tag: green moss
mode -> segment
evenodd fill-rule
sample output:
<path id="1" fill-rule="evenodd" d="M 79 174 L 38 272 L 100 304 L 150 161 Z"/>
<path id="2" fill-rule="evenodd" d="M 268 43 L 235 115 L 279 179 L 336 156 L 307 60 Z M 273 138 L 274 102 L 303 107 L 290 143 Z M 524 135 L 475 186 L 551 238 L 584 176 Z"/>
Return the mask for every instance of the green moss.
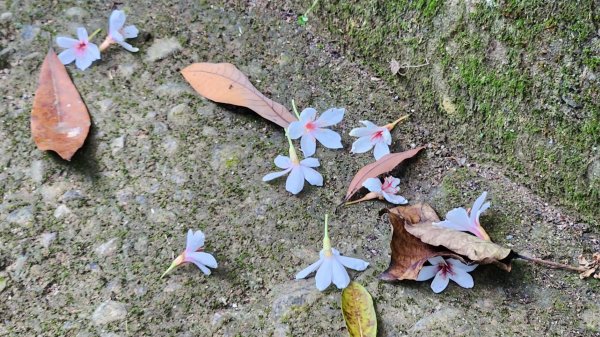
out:
<path id="1" fill-rule="evenodd" d="M 600 122 L 600 94 L 597 88 L 582 85 L 580 77 L 584 66 L 596 71 L 600 64 L 596 49 L 590 40 L 595 34 L 594 21 L 600 16 L 593 9 L 593 1 L 551 3 L 540 0 L 512 0 L 492 7 L 482 3 L 468 10 L 440 1 L 354 1 L 321 2 L 320 12 L 326 27 L 363 60 L 382 78 L 402 88 L 399 92 L 407 93 L 403 99 L 412 100 L 423 114 L 419 118 L 438 127 L 434 132 L 447 134 L 450 143 L 465 144 L 472 157 L 482 162 L 493 162 L 506 167 L 509 176 L 556 203 L 571 207 L 587 221 L 596 224 L 600 214 L 599 181 L 587 178 L 588 165 L 598 154 Z M 399 59 L 402 54 L 411 58 L 407 62 L 415 64 L 426 59 L 442 68 L 441 78 L 428 67 L 411 69 L 401 81 L 388 71 L 388 62 L 393 58 Z M 455 114 L 448 114 L 439 106 L 443 96 L 448 96 L 456 107 Z M 447 133 L 448 127 L 454 129 L 458 126 L 465 126 L 464 132 Z M 565 101 L 568 96 L 577 106 Z M 446 84 L 441 90 L 438 85 L 439 81 Z"/>

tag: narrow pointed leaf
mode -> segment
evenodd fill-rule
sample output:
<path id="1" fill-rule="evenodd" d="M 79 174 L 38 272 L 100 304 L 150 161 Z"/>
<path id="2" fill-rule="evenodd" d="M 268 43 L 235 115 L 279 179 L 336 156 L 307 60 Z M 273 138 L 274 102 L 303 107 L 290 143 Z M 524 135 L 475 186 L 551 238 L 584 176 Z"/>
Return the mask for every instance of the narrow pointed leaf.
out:
<path id="1" fill-rule="evenodd" d="M 375 337 L 377 334 L 377 319 L 373 304 L 372 298 L 368 291 L 361 285 L 355 282 L 351 282 L 342 292 L 342 312 L 350 337 Z"/>
<path id="2" fill-rule="evenodd" d="M 217 102 L 236 105 L 246 107 L 254 111 L 264 118 L 269 120 L 283 128 L 287 128 L 291 122 L 297 120 L 295 116 L 288 111 L 284 106 L 266 97 L 254 87 L 245 75 L 237 68 L 233 65 L 228 63 L 195 63 L 183 69 L 181 72 L 184 77 L 199 94 L 209 99 Z"/>
<path id="3" fill-rule="evenodd" d="M 405 160 L 413 157 L 420 151 L 426 147 L 422 146 L 414 149 L 399 153 L 391 153 L 384 156 L 375 162 L 365 166 L 358 171 L 352 180 L 348 188 L 344 201 L 348 201 L 357 192 L 362 188 L 363 182 L 369 178 L 373 178 L 385 173 L 390 172 Z"/>
<path id="4" fill-rule="evenodd" d="M 35 94 L 31 116 L 31 130 L 34 141 L 40 150 L 53 150 L 66 160 L 70 160 L 74 154 L 84 143 L 89 131 L 90 123 L 90 117 L 88 111 L 75 86 L 69 76 L 64 66 L 60 61 L 54 51 L 50 49 L 42 65 L 40 74 L 38 87 Z"/>

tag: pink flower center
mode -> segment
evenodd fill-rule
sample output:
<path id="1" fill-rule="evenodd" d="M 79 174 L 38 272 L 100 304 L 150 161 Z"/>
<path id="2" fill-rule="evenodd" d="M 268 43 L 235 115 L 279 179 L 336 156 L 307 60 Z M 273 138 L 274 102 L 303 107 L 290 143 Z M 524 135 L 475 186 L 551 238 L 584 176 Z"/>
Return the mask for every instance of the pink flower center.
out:
<path id="1" fill-rule="evenodd" d="M 387 193 L 395 194 L 398 192 L 398 188 L 392 186 L 392 180 L 385 179 L 382 185 L 382 190 L 386 192 Z"/>
<path id="2" fill-rule="evenodd" d="M 306 123 L 305 126 L 306 131 L 310 132 L 316 129 L 317 127 L 316 123 L 312 122 L 314 121 L 310 121 Z"/>
<path id="3" fill-rule="evenodd" d="M 378 141 L 382 139 L 383 137 L 383 130 L 378 130 L 380 131 L 376 131 L 371 137 L 371 141 Z"/>
<path id="4" fill-rule="evenodd" d="M 75 48 L 77 53 L 79 54 L 83 54 L 84 53 L 86 49 L 88 44 L 87 41 L 79 41 L 79 42 Z"/>
<path id="5" fill-rule="evenodd" d="M 441 263 L 437 265 L 439 267 L 443 277 L 445 278 L 449 276 L 447 275 L 453 275 L 455 274 L 452 269 L 452 265 L 448 263 Z"/>

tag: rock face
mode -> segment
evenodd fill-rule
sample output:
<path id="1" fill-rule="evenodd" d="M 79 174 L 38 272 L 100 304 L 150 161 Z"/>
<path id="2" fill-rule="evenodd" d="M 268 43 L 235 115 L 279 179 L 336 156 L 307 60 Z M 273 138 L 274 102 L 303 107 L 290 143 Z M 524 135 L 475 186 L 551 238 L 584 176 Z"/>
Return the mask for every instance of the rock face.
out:
<path id="1" fill-rule="evenodd" d="M 93 313 L 91 317 L 92 322 L 96 325 L 104 325 L 116 321 L 120 321 L 125 319 L 127 315 L 127 310 L 125 304 L 119 302 L 113 301 L 107 301 L 100 304 Z"/>

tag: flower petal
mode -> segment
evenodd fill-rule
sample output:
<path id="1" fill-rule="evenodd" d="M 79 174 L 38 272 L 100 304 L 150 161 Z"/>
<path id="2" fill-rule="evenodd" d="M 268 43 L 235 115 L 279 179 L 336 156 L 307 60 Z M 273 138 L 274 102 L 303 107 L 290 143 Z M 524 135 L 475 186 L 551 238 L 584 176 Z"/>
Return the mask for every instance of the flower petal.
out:
<path id="1" fill-rule="evenodd" d="M 75 62 L 76 66 L 81 70 L 84 70 L 88 68 L 92 63 L 95 59 L 94 56 L 87 52 L 78 57 L 76 57 Z"/>
<path id="2" fill-rule="evenodd" d="M 441 264 L 445 264 L 445 261 L 443 257 L 439 256 L 434 256 L 436 257 L 429 258 L 427 259 L 430 264 L 435 266 Z"/>
<path id="3" fill-rule="evenodd" d="M 303 134 L 305 130 L 304 125 L 304 123 L 300 121 L 294 121 L 289 124 L 288 130 L 288 134 L 291 139 L 296 139 L 300 138 Z"/>
<path id="4" fill-rule="evenodd" d="M 366 188 L 371 192 L 380 193 L 382 190 L 382 184 L 379 178 L 368 178 L 363 182 L 362 186 Z"/>
<path id="5" fill-rule="evenodd" d="M 409 202 L 403 197 L 403 196 L 391 194 L 384 191 L 381 192 L 384 198 L 389 202 L 395 204 L 405 204 Z"/>
<path id="6" fill-rule="evenodd" d="M 261 179 L 264 181 L 269 181 L 275 179 L 284 175 L 291 171 L 291 168 L 286 169 L 286 170 L 278 172 L 273 172 L 266 175 Z"/>
<path id="7" fill-rule="evenodd" d="M 304 157 L 308 157 L 313 156 L 316 150 L 316 141 L 314 137 L 310 134 L 304 134 L 301 139 L 301 149 L 304 155 Z"/>
<path id="8" fill-rule="evenodd" d="M 387 182 L 390 186 L 395 188 L 396 187 L 400 184 L 400 179 L 392 176 L 389 176 L 385 178 L 385 182 Z"/>
<path id="9" fill-rule="evenodd" d="M 301 166 L 304 177 L 311 185 L 316 186 L 323 186 L 323 178 L 321 174 L 315 170 L 309 167 Z"/>
<path id="10" fill-rule="evenodd" d="M 449 278 L 448 277 L 443 275 L 441 271 L 439 271 L 435 276 L 431 284 L 431 288 L 435 293 L 439 293 L 443 291 L 447 286 L 449 282 Z"/>
<path id="11" fill-rule="evenodd" d="M 314 121 L 316 116 L 317 111 L 313 108 L 305 108 L 300 114 L 300 122 L 301 120 L 303 126 L 309 121 Z"/>
<path id="12" fill-rule="evenodd" d="M 203 232 L 199 230 L 195 232 L 193 230 L 189 229 L 188 231 L 186 243 L 186 252 L 195 252 L 204 245 L 205 237 L 204 233 Z"/>
<path id="13" fill-rule="evenodd" d="M 392 139 L 390 131 L 386 128 L 382 128 L 382 136 L 384 140 L 387 145 L 391 145 Z"/>
<path id="14" fill-rule="evenodd" d="M 319 167 L 320 165 L 319 160 L 315 158 L 306 158 L 301 161 L 300 162 L 301 165 L 307 167 Z"/>
<path id="15" fill-rule="evenodd" d="M 386 155 L 390 153 L 389 148 L 387 144 L 383 142 L 377 142 L 375 145 L 374 156 L 376 160 L 378 160 L 385 155 Z"/>
<path id="16" fill-rule="evenodd" d="M 463 270 L 467 272 L 471 272 L 472 271 L 478 267 L 478 264 L 471 264 L 469 265 L 465 264 L 459 260 L 451 258 L 448 258 L 446 261 L 451 264 L 452 264 L 453 267 L 456 268 Z"/>
<path id="17" fill-rule="evenodd" d="M 339 255 L 335 257 L 341 264 L 348 268 L 358 271 L 362 271 L 366 269 L 368 267 L 369 263 L 360 259 L 344 256 Z"/>
<path id="18" fill-rule="evenodd" d="M 100 53 L 100 51 L 97 45 L 92 43 L 88 43 L 86 51 L 93 60 L 97 60 L 101 58 Z"/>
<path id="19" fill-rule="evenodd" d="M 77 34 L 79 41 L 87 41 L 88 39 L 88 35 L 86 29 L 83 27 L 78 27 L 77 30 Z"/>
<path id="20" fill-rule="evenodd" d="M 58 57 L 62 64 L 68 64 L 72 62 L 76 59 L 75 51 L 72 49 L 66 49 L 59 54 Z"/>
<path id="21" fill-rule="evenodd" d="M 420 271 L 416 279 L 416 281 L 423 281 L 428 280 L 432 278 L 436 275 L 440 268 L 436 265 L 431 265 L 433 266 L 424 266 Z"/>
<path id="22" fill-rule="evenodd" d="M 342 264 L 334 258 L 333 260 L 332 258 L 332 276 L 333 282 L 337 287 L 339 289 L 343 289 L 347 287 L 350 282 L 350 278 L 347 271 L 346 270 Z"/>
<path id="23" fill-rule="evenodd" d="M 292 165 L 291 160 L 289 157 L 281 155 L 279 155 L 275 158 L 274 162 L 276 166 L 283 169 L 287 169 L 291 167 Z"/>
<path id="24" fill-rule="evenodd" d="M 291 171 L 286 181 L 286 190 L 292 194 L 296 194 L 300 192 L 303 188 L 304 184 L 304 175 L 302 170 L 300 166 L 296 166 L 291 169 Z"/>
<path id="25" fill-rule="evenodd" d="M 325 258 L 323 261 L 316 274 L 316 286 L 318 290 L 322 291 L 326 289 L 330 285 L 332 281 L 332 266 L 333 262 L 331 258 Z"/>
<path id="26" fill-rule="evenodd" d="M 132 25 L 130 25 L 123 28 L 123 37 L 127 39 L 136 38 L 139 32 L 139 31 L 136 26 Z"/>
<path id="27" fill-rule="evenodd" d="M 109 34 L 110 32 L 111 36 L 113 31 L 118 31 L 123 27 L 126 20 L 126 16 L 124 11 L 118 10 L 114 10 L 111 14 L 109 18 Z"/>
<path id="28" fill-rule="evenodd" d="M 355 137 L 363 137 L 370 136 L 376 131 L 372 128 L 360 127 L 359 128 L 355 128 L 350 131 L 349 135 Z"/>
<path id="29" fill-rule="evenodd" d="M 449 228 L 455 229 L 463 231 L 468 231 L 471 226 L 470 220 L 466 210 L 462 208 L 456 208 L 450 211 L 446 215 L 446 220 L 453 224 L 452 227 L 446 227 Z"/>
<path id="30" fill-rule="evenodd" d="M 327 129 L 318 129 L 313 132 L 314 137 L 324 146 L 330 149 L 334 149 L 343 148 L 341 141 L 341 136 L 337 132 Z"/>
<path id="31" fill-rule="evenodd" d="M 64 48 L 71 48 L 78 44 L 79 42 L 78 40 L 68 37 L 64 37 L 60 36 L 56 38 L 56 42 L 59 47 Z"/>
<path id="32" fill-rule="evenodd" d="M 454 273 L 454 274 L 450 273 L 449 278 L 453 280 L 455 282 L 460 286 L 464 288 L 471 288 L 474 286 L 474 282 L 472 276 L 465 271 L 460 269 L 453 269 Z"/>
<path id="33" fill-rule="evenodd" d="M 344 108 L 332 108 L 327 110 L 316 120 L 316 124 L 320 127 L 325 127 L 337 124 L 337 123 L 341 122 L 344 116 L 345 110 Z"/>
<path id="34" fill-rule="evenodd" d="M 370 136 L 364 136 L 355 141 L 352 145 L 351 153 L 363 153 L 368 151 L 372 148 L 374 144 L 370 141 Z"/>
<path id="35" fill-rule="evenodd" d="M 319 259 L 319 260 L 310 265 L 298 273 L 296 274 L 295 279 L 297 280 L 305 278 L 311 273 L 315 271 L 323 263 L 323 259 Z"/>
<path id="36" fill-rule="evenodd" d="M 126 42 L 122 41 L 117 41 L 117 43 L 123 47 L 125 49 L 131 52 L 138 52 L 139 50 L 139 48 L 134 47 L 130 44 Z"/>
<path id="37" fill-rule="evenodd" d="M 471 219 L 471 222 L 475 222 L 474 221 L 483 205 L 487 196 L 487 192 L 485 190 L 476 200 L 473 205 L 471 209 L 469 218 Z"/>
<path id="38" fill-rule="evenodd" d="M 193 252 L 191 253 L 186 253 L 186 257 L 197 265 L 200 264 L 213 268 L 217 268 L 218 265 L 216 260 L 211 254 L 203 252 Z"/>
<path id="39" fill-rule="evenodd" d="M 377 125 L 367 120 L 364 120 L 359 122 L 363 124 L 363 126 L 364 124 L 366 128 L 374 129 L 376 128 L 380 128 Z"/>

